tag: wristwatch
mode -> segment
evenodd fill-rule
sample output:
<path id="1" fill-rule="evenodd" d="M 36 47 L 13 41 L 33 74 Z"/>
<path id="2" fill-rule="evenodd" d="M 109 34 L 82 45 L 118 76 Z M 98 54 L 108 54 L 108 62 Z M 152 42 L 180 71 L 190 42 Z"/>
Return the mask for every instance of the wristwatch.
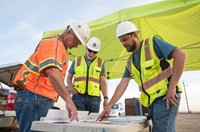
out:
<path id="1" fill-rule="evenodd" d="M 108 96 L 104 96 L 104 99 L 110 100 L 108 98 Z"/>

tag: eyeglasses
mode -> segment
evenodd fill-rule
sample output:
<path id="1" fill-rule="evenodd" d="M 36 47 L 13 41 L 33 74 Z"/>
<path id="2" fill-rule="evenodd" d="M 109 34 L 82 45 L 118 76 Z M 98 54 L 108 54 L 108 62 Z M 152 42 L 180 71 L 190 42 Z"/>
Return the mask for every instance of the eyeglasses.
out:
<path id="1" fill-rule="evenodd" d="M 95 54 L 99 53 L 98 52 L 88 49 L 88 50 L 90 53 L 93 52 Z"/>

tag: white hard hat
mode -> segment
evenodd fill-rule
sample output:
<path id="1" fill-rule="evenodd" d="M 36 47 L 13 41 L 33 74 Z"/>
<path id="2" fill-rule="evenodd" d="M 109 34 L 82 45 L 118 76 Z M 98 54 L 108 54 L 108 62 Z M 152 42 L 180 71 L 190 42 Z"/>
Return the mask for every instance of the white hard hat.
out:
<path id="1" fill-rule="evenodd" d="M 92 50 L 97 52 L 100 51 L 101 47 L 101 43 L 100 39 L 96 38 L 97 37 L 94 37 L 90 38 L 90 39 L 87 43 L 87 45 L 86 45 L 88 49 Z"/>
<path id="2" fill-rule="evenodd" d="M 142 31 L 138 29 L 137 28 L 132 22 L 128 21 L 124 21 L 120 23 L 119 24 L 116 30 L 116 34 L 117 38 L 123 35 L 133 32 L 137 32 L 138 33 Z"/>
<path id="3" fill-rule="evenodd" d="M 72 29 L 78 38 L 81 42 L 82 44 L 86 43 L 90 36 L 90 30 L 89 26 L 85 23 L 79 23 L 75 22 L 73 23 L 72 23 L 69 25 Z"/>

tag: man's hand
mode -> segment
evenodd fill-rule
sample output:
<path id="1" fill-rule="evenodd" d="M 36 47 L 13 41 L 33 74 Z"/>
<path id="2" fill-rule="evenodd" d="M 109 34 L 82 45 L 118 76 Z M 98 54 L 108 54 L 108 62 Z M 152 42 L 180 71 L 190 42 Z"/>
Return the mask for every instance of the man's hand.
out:
<path id="1" fill-rule="evenodd" d="M 72 94 L 74 95 L 79 93 L 78 92 L 74 87 L 70 89 Z"/>
<path id="2" fill-rule="evenodd" d="M 170 87 L 166 95 L 163 99 L 166 100 L 166 108 L 169 109 L 170 104 L 174 104 L 172 105 L 176 106 L 180 103 L 177 101 L 178 96 L 179 97 L 176 93 L 176 90 L 171 90 Z"/>
<path id="3" fill-rule="evenodd" d="M 22 81 L 21 80 L 17 80 L 16 83 L 16 84 L 13 82 L 11 82 L 11 86 L 15 88 L 13 89 L 16 91 L 21 91 L 26 89 L 26 88 Z"/>
<path id="4" fill-rule="evenodd" d="M 107 106 L 104 110 L 99 116 L 97 119 L 97 121 L 102 120 L 104 120 L 108 118 L 111 110 L 111 107 Z"/>
<path id="5" fill-rule="evenodd" d="M 75 120 L 79 121 L 78 116 L 77 110 L 73 102 L 71 101 L 67 101 L 66 104 L 66 108 L 68 112 L 68 116 L 70 119 L 70 121 L 74 121 Z"/>

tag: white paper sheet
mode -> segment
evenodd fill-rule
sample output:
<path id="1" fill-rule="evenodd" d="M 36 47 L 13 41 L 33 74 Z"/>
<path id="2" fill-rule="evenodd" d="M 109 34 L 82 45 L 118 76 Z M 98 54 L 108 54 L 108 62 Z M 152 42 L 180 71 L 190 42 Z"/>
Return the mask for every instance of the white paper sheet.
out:
<path id="1" fill-rule="evenodd" d="M 49 110 L 46 117 L 43 119 L 44 121 L 53 120 L 69 120 L 67 111 L 65 110 L 50 109 Z"/>
<path id="2" fill-rule="evenodd" d="M 57 123 L 79 123 L 76 121 L 71 122 L 69 118 L 68 117 L 68 112 L 66 110 L 50 109 L 49 110 L 46 117 L 42 117 L 40 121 L 48 122 Z M 77 111 L 79 120 L 79 122 L 87 122 L 87 120 L 96 120 L 99 114 L 100 113 L 91 113 L 88 115 L 89 112 L 87 111 Z"/>
<path id="3" fill-rule="evenodd" d="M 72 122 L 70 120 L 68 117 L 68 114 L 66 110 L 50 109 L 49 110 L 46 117 L 42 118 L 41 121 L 53 123 L 57 123 L 61 124 L 62 123 L 66 124 L 71 123 L 86 122 L 102 123 L 107 124 L 126 124 L 132 122 L 142 122 L 148 119 L 147 118 L 146 116 L 131 116 L 117 117 L 113 117 L 109 118 L 105 121 L 96 121 L 96 120 L 99 115 L 99 113 L 90 113 L 88 116 L 88 111 L 77 111 L 79 119 L 79 121 L 77 122 L 76 120 Z"/>

